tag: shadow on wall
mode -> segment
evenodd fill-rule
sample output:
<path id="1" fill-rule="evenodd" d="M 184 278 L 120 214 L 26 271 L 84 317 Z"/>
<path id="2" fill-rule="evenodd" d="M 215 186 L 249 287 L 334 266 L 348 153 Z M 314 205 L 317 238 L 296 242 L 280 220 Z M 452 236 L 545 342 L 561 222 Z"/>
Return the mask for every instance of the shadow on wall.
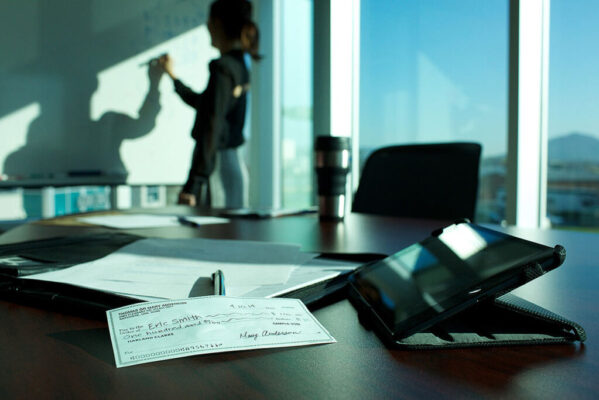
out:
<path id="1" fill-rule="evenodd" d="M 149 67 L 148 74 L 150 83 L 149 90 L 139 111 L 138 118 L 133 118 L 129 115 L 112 111 L 104 113 L 98 121 L 89 120 L 89 106 L 85 111 L 77 103 L 89 105 L 91 96 L 95 90 L 97 85 L 84 98 L 83 93 L 71 95 L 74 103 L 64 110 L 64 130 L 60 132 L 51 132 L 56 117 L 45 110 L 52 107 L 41 104 L 41 114 L 30 124 L 25 145 L 6 157 L 4 164 L 4 173 L 10 176 L 30 176 L 38 174 L 108 174 L 119 182 L 125 182 L 128 174 L 119 152 L 120 147 L 124 139 L 132 139 L 141 137 L 151 132 L 155 125 L 156 118 L 160 110 L 158 84 L 162 74 L 158 67 Z"/>
<path id="2" fill-rule="evenodd" d="M 9 115 L 32 104 L 37 104 L 39 112 L 28 128 L 25 143 L 1 160 L 4 174 L 16 177 L 64 175 L 83 171 L 113 175 L 116 183 L 126 181 L 128 172 L 119 153 L 123 140 L 143 137 L 154 130 L 160 107 L 158 86 L 162 75 L 155 67 L 139 68 L 139 74 L 147 74 L 150 83 L 138 92 L 148 91 L 140 106 L 137 118 L 115 111 L 105 112 L 97 121 L 91 120 L 91 99 L 98 86 L 98 73 L 125 60 L 148 50 L 205 22 L 206 0 L 152 0 L 141 2 L 104 1 L 37 0 L 28 2 L 11 2 L 0 5 L 0 23 L 13 39 L 2 42 L 3 52 L 12 56 L 0 61 L 0 120 Z M 0 132 L 3 143 L 10 143 L 10 132 Z"/>

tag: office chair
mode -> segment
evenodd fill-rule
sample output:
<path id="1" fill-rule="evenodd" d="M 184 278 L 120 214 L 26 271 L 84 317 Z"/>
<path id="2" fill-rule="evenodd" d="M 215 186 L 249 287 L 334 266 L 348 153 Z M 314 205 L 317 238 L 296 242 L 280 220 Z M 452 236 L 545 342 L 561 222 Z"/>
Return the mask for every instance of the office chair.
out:
<path id="1" fill-rule="evenodd" d="M 432 144 L 398 145 L 381 148 L 373 152 L 367 159 L 364 165 L 357 190 L 353 199 L 352 212 L 376 214 L 392 216 L 452 220 L 467 218 L 473 222 L 476 204 L 481 145 L 476 143 L 440 143 Z"/>

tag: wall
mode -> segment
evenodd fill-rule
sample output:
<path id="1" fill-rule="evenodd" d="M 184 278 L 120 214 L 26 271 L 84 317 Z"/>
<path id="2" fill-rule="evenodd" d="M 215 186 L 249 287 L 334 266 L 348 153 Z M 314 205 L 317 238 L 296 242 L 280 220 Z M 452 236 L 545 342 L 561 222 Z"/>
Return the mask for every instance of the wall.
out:
<path id="1" fill-rule="evenodd" d="M 194 143 L 189 135 L 195 113 L 179 99 L 168 76 L 162 76 L 147 65 L 148 60 L 166 52 L 174 56 L 176 73 L 190 86 L 198 91 L 203 90 L 207 81 L 209 60 L 219 55 L 211 46 L 206 24 L 208 0 L 155 0 L 133 1 L 111 0 L 25 0 L 0 2 L 0 173 L 4 180 L 37 177 L 49 182 L 82 171 L 112 175 L 116 181 L 132 183 L 155 183 L 178 184 L 185 180 Z"/>

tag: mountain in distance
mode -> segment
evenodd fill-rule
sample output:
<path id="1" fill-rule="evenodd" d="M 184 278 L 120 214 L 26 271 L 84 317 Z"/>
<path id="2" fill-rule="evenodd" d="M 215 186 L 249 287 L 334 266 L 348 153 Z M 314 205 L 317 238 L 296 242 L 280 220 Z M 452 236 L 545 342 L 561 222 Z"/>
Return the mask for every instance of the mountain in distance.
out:
<path id="1" fill-rule="evenodd" d="M 564 162 L 590 162 L 599 164 L 599 138 L 590 135 L 577 132 L 573 132 L 566 135 L 553 138 L 548 141 L 548 157 L 551 162 L 559 161 Z"/>
<path id="2" fill-rule="evenodd" d="M 599 164 L 599 137 L 589 134 L 577 132 L 573 132 L 564 135 L 552 138 L 548 142 L 548 158 L 550 162 L 583 163 L 588 162 L 594 164 Z M 481 166 L 501 166 L 506 164 L 506 154 L 500 154 L 484 157 L 481 161 Z M 370 148 L 360 148 L 360 159 L 363 160 L 376 148 L 368 147 Z"/>

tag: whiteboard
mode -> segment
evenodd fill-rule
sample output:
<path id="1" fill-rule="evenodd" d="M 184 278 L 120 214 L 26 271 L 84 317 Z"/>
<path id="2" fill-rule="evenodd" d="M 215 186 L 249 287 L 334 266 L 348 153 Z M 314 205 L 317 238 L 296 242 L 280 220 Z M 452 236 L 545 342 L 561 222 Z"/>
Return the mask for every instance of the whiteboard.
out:
<path id="1" fill-rule="evenodd" d="M 37 178 L 52 184 L 53 180 L 74 174 L 102 174 L 117 177 L 130 184 L 182 184 L 186 179 L 194 144 L 190 136 L 195 111 L 180 100 L 174 91 L 173 83 L 167 75 L 150 77 L 147 60 L 167 52 L 175 59 L 175 72 L 188 85 L 201 92 L 207 83 L 209 61 L 219 55 L 211 46 L 206 24 L 209 0 L 155 0 L 133 1 L 111 0 L 29 0 L 22 1 L 0 2 L 0 47 L 4 56 L 0 58 L 0 172 L 3 180 Z"/>

